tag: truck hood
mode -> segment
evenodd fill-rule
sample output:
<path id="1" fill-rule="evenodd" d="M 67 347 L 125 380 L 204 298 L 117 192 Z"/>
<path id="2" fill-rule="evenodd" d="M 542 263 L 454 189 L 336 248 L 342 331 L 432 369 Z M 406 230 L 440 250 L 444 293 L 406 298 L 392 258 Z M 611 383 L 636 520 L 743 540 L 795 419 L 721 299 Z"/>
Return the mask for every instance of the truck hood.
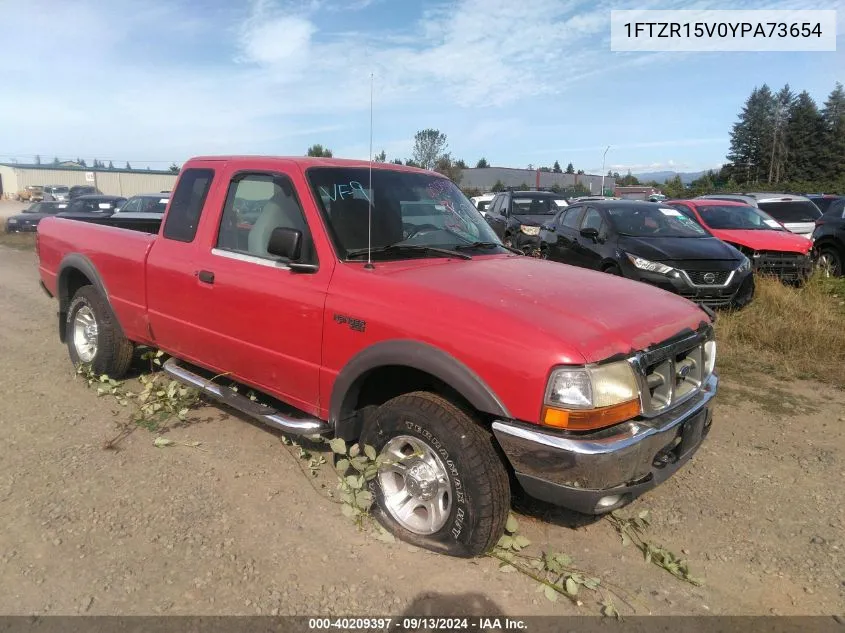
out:
<path id="1" fill-rule="evenodd" d="M 477 256 L 471 261 L 430 260 L 423 266 L 419 259 L 411 266 L 376 265 L 381 272 L 390 276 L 413 296 L 442 296 L 441 308 L 448 314 L 471 313 L 475 315 L 474 325 L 492 336 L 506 336 L 524 343 L 542 345 L 554 340 L 563 357 L 568 354 L 572 362 L 593 362 L 642 349 L 671 337 L 686 329 L 697 329 L 703 321 L 709 321 L 707 315 L 692 302 L 652 286 L 608 274 L 525 256 Z"/>
<path id="2" fill-rule="evenodd" d="M 711 230 L 718 238 L 727 242 L 740 245 L 755 250 L 797 252 L 807 255 L 813 243 L 807 238 L 788 231 L 774 230 Z"/>
<path id="3" fill-rule="evenodd" d="M 687 260 L 720 260 L 739 261 L 740 257 L 736 250 L 715 237 L 688 238 L 672 237 L 645 237 L 619 236 L 618 247 L 627 252 L 652 261 L 670 261 L 677 262 Z"/>

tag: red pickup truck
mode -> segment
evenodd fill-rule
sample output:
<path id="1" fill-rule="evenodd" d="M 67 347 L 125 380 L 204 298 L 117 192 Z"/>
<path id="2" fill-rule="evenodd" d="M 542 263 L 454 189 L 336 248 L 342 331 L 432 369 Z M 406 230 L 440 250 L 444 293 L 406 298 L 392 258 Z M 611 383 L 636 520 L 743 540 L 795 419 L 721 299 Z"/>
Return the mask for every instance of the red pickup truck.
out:
<path id="1" fill-rule="evenodd" d="M 622 278 L 523 256 L 504 247 L 481 215 L 452 182 L 436 173 L 400 166 L 324 158 L 201 157 L 185 163 L 163 219 L 129 227 L 50 217 L 38 226 L 37 249 L 42 287 L 58 300 L 58 330 L 73 362 L 117 378 L 129 368 L 135 345 L 155 346 L 170 355 L 165 372 L 288 434 L 333 436 L 367 443 L 394 459 L 374 480 L 375 514 L 386 527 L 405 540 L 452 555 L 473 556 L 487 551 L 501 535 L 515 486 L 536 498 L 592 515 L 612 511 L 666 479 L 692 456 L 711 427 L 711 401 L 716 392 L 715 345 L 710 314 L 684 298 Z M 267 395 L 273 406 L 259 406 L 207 378 L 222 373 Z"/>

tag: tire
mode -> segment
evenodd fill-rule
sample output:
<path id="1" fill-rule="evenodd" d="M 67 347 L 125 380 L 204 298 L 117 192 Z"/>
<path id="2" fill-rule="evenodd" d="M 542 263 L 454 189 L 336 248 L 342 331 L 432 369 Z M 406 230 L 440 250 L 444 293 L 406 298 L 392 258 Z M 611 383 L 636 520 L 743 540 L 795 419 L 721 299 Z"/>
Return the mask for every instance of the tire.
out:
<path id="1" fill-rule="evenodd" d="M 66 340 L 71 360 L 75 367 L 88 364 L 96 375 L 105 374 L 112 378 L 119 379 L 125 375 L 132 361 L 134 348 L 132 343 L 123 336 L 118 327 L 114 315 L 102 295 L 91 284 L 80 288 L 73 297 L 68 308 L 65 326 Z"/>
<path id="2" fill-rule="evenodd" d="M 616 264 L 612 264 L 607 266 L 603 269 L 603 272 L 613 275 L 618 276 L 622 276 L 621 270 Z"/>
<path id="3" fill-rule="evenodd" d="M 841 253 L 832 245 L 827 245 L 822 248 L 819 253 L 818 266 L 824 270 L 829 271 L 829 275 L 838 277 L 843 275 L 843 258 Z"/>
<path id="4" fill-rule="evenodd" d="M 397 537 L 416 546 L 457 557 L 472 557 L 484 554 L 494 546 L 504 531 L 511 501 L 508 474 L 497 452 L 492 435 L 451 402 L 435 394 L 420 391 L 396 397 L 382 405 L 362 434 L 361 443 L 372 445 L 379 454 L 407 456 L 397 467 L 383 469 L 368 485 L 374 497 L 373 514 L 380 523 Z M 425 510 L 419 512 L 424 506 L 441 508 L 441 518 Z M 392 509 L 391 502 L 405 510 L 404 521 L 398 509 Z"/>

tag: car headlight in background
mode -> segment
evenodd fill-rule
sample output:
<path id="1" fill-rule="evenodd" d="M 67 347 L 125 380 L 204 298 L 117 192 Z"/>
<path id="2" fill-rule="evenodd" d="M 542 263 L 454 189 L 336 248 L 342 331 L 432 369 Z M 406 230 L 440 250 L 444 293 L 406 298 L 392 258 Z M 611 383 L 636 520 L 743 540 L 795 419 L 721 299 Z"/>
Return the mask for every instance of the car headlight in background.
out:
<path id="1" fill-rule="evenodd" d="M 638 384 L 632 368 L 626 360 L 602 365 L 587 367 L 560 368 L 553 371 L 547 385 L 541 423 L 546 425 L 569 430 L 590 430 L 606 427 L 636 417 L 641 411 Z"/>
<path id="2" fill-rule="evenodd" d="M 532 226 L 520 225 L 520 231 L 524 234 L 530 236 L 535 236 L 539 235 L 540 230 L 541 226 Z"/>
<path id="3" fill-rule="evenodd" d="M 625 253 L 632 264 L 639 269 L 651 272 L 656 272 L 662 274 L 667 274 L 673 271 L 673 268 L 664 264 L 658 262 L 654 262 L 629 253 Z"/>
<path id="4" fill-rule="evenodd" d="M 751 270 L 751 262 L 749 258 L 743 256 L 743 260 L 737 270 L 739 273 L 745 272 Z"/>

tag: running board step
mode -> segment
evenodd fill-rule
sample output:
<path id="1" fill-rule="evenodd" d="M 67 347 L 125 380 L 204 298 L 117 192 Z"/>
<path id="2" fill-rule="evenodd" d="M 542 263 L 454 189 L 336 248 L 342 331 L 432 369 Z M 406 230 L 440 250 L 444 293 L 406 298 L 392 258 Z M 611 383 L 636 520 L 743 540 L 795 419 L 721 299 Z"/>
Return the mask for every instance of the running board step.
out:
<path id="1" fill-rule="evenodd" d="M 176 358 L 169 358 L 163 365 L 164 372 L 172 378 L 187 385 L 198 389 L 212 398 L 287 434 L 300 436 L 321 435 L 327 434 L 330 430 L 327 424 L 315 418 L 305 417 L 300 418 L 287 415 L 271 407 L 261 405 L 238 393 L 229 388 L 221 386 L 186 368 Z"/>

